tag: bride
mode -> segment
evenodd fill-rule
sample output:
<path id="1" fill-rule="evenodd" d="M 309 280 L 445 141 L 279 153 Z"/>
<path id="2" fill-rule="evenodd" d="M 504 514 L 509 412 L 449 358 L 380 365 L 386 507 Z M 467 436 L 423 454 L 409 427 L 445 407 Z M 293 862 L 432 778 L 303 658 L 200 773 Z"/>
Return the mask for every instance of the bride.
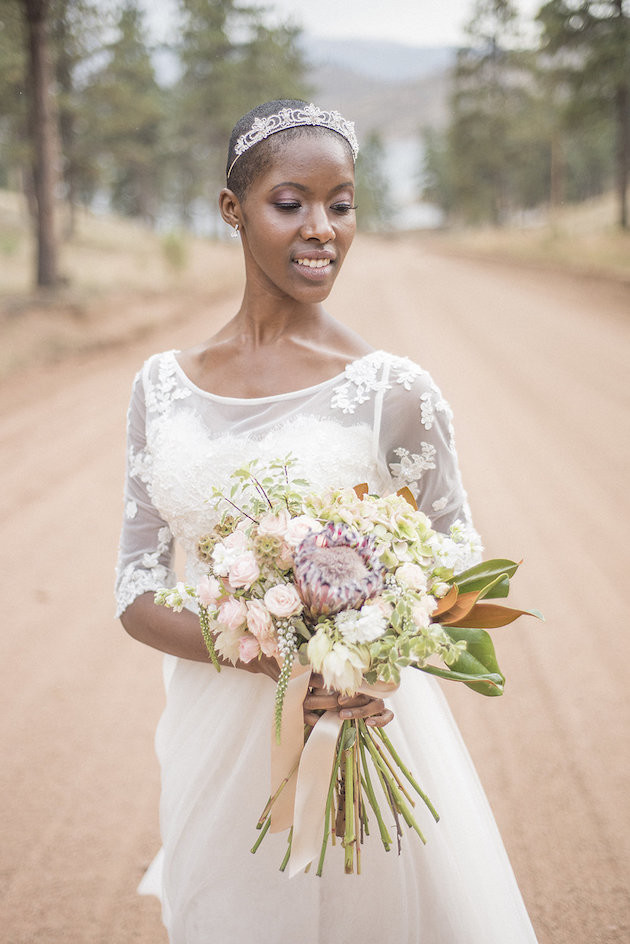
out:
<path id="1" fill-rule="evenodd" d="M 135 379 L 128 417 L 128 466 L 117 584 L 118 605 L 123 625 L 134 638 L 165 652 L 166 706 L 155 738 L 162 776 L 160 816 L 163 847 L 140 888 L 159 895 L 171 944 L 345 944 L 353 941 L 422 944 L 517 944 L 536 940 L 487 801 L 436 681 L 411 669 L 387 704 L 361 695 L 351 699 L 325 692 L 316 676 L 303 705 L 307 723 L 316 707 L 333 706 L 345 717 L 364 717 L 370 725 L 385 725 L 441 814 L 440 823 L 422 822 L 428 845 L 406 837 L 400 856 L 368 838 L 360 876 L 345 876 L 331 848 L 322 879 L 309 872 L 291 879 L 277 869 L 286 848 L 286 835 L 269 835 L 255 856 L 249 855 L 255 825 L 269 791 L 269 742 L 277 664 L 268 658 L 226 666 L 219 675 L 210 664 L 196 614 L 155 606 L 152 592 L 175 581 L 171 558 L 175 539 L 187 553 L 187 578 L 193 583 L 203 571 L 195 553 L 197 539 L 217 522 L 207 498 L 250 458 L 275 459 L 292 452 L 300 471 L 317 487 L 367 484 L 380 494 L 408 485 L 437 530 L 464 534 L 458 570 L 473 563 L 480 550 L 459 474 L 449 406 L 427 372 L 407 358 L 379 351 L 330 316 L 323 308 L 355 234 L 354 163 L 358 148 L 353 126 L 338 114 L 298 101 L 273 101 L 257 107 L 238 121 L 229 143 L 226 187 L 220 194 L 221 216 L 241 238 L 246 274 L 242 304 L 233 319 L 207 341 L 187 351 L 170 351 L 150 357 Z"/>

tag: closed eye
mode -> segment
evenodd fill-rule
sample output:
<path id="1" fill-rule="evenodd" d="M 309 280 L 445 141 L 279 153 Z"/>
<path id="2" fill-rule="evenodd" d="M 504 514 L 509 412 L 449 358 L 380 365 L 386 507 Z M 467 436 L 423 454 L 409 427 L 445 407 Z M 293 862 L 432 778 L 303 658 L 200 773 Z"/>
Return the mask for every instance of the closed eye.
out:
<path id="1" fill-rule="evenodd" d="M 342 214 L 346 214 L 351 211 L 357 209 L 357 206 L 355 205 L 343 203 L 337 203 L 330 208 L 337 213 Z"/>

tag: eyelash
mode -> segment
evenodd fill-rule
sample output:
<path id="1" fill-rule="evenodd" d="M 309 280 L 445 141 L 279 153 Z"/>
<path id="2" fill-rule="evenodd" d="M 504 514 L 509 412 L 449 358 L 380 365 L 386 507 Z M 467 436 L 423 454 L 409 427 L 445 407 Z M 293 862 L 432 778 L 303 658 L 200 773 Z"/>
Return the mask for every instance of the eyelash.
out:
<path id="1" fill-rule="evenodd" d="M 357 209 L 357 205 L 345 204 L 334 204 L 330 208 L 341 215 L 345 215 L 349 212 Z M 301 204 L 296 202 L 297 203 L 276 203 L 275 206 L 282 211 L 289 212 L 295 211 L 301 208 Z"/>

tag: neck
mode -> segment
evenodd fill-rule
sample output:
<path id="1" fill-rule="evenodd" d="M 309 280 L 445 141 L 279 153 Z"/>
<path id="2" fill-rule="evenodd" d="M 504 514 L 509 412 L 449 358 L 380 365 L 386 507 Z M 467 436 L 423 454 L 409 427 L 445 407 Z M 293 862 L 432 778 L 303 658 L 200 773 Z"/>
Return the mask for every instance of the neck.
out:
<path id="1" fill-rule="evenodd" d="M 285 296 L 275 296 L 267 292 L 259 292 L 248 283 L 238 312 L 227 327 L 231 327 L 234 334 L 238 334 L 242 344 L 256 348 L 283 340 L 298 339 L 302 340 L 315 339 L 319 334 L 324 324 L 330 320 L 321 303 L 304 304 Z"/>

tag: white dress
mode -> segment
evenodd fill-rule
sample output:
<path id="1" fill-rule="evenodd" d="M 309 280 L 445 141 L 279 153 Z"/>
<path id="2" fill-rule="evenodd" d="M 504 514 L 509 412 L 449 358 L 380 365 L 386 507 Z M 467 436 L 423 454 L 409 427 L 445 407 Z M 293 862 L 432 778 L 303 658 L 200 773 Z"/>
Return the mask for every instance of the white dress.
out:
<path id="1" fill-rule="evenodd" d="M 427 846 L 413 833 L 404 834 L 402 855 L 384 851 L 376 834 L 363 846 L 362 875 L 344 876 L 340 845 L 328 851 L 323 877 L 302 873 L 292 879 L 277 869 L 286 849 L 286 834 L 268 834 L 255 856 L 249 851 L 256 836 L 255 824 L 269 793 L 269 750 L 274 688 L 270 679 L 227 667 L 218 674 L 211 665 L 166 656 L 165 660 L 166 706 L 155 739 L 163 778 L 160 814 L 163 850 L 145 879 L 143 890 L 159 894 L 171 944 L 378 944 L 522 944 L 536 940 L 489 806 L 458 730 L 435 679 L 413 669 L 405 670 L 401 689 L 389 700 L 396 716 L 387 731 L 441 814 L 437 825 L 425 810 L 417 807 Z M 216 517 L 206 500 L 234 469 L 253 457 L 275 459 L 291 453 L 316 487 L 364 483 L 382 493 L 408 484 L 436 529 L 447 532 L 454 523 L 467 534 L 461 568 L 473 561 L 479 549 L 459 474 L 449 407 L 427 373 L 409 360 L 377 351 L 350 363 L 342 374 L 316 386 L 286 394 L 254 399 L 224 398 L 199 389 L 186 376 L 172 351 L 149 358 L 135 380 L 128 420 L 128 470 L 117 586 L 119 613 L 140 594 L 174 582 L 171 566 L 173 538 L 187 554 L 187 576 L 194 580 L 202 568 L 195 556 L 195 541 L 213 526 Z"/>

